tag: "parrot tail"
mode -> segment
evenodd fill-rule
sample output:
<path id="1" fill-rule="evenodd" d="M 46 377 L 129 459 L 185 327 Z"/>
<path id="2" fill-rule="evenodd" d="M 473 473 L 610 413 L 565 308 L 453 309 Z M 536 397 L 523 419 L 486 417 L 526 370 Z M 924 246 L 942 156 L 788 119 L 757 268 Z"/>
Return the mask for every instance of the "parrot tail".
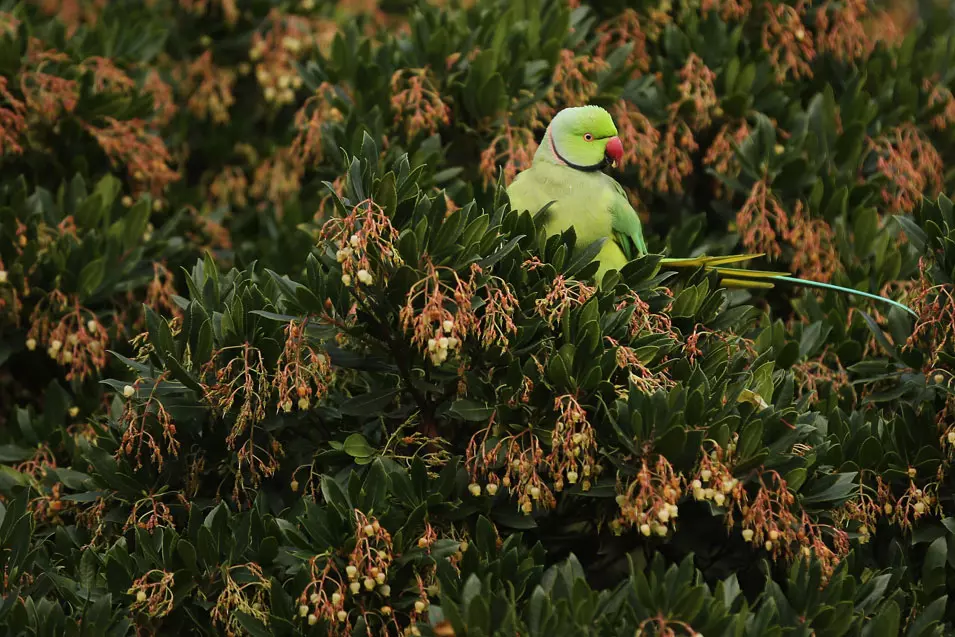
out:
<path id="1" fill-rule="evenodd" d="M 703 267 L 708 271 L 716 271 L 720 279 L 720 283 L 730 288 L 769 289 L 781 282 L 834 291 L 863 297 L 887 303 L 903 310 L 918 318 L 917 313 L 905 305 L 889 298 L 840 286 L 798 278 L 785 272 L 743 269 L 745 268 L 721 267 L 727 264 L 737 263 L 763 256 L 762 254 L 745 254 L 718 257 L 666 258 L 661 260 L 661 266 L 679 267 Z"/>

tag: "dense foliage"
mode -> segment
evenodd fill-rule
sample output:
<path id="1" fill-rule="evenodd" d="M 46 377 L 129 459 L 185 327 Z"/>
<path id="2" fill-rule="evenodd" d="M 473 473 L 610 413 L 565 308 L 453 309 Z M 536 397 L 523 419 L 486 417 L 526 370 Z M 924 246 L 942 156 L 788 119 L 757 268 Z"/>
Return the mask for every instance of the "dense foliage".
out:
<path id="1" fill-rule="evenodd" d="M 955 504 L 950 460 L 955 456 L 955 206 L 944 194 L 955 191 L 955 23 L 945 10 L 923 2 L 921 18 L 858 0 L 780 2 L 743 0 L 478 0 L 473 2 L 261 0 L 0 0 L 0 627 L 8 635 L 800 635 L 939 636 L 955 630 Z M 651 250 L 597 289 L 591 256 L 572 236 L 546 237 L 533 211 L 511 210 L 503 187 L 528 165 L 548 119 L 562 107 L 600 103 L 613 113 L 627 154 L 617 176 L 644 220 Z M 736 249 L 764 252 L 757 265 L 886 295 L 911 305 L 919 318 L 855 297 L 784 287 L 752 293 L 719 289 L 714 275 L 661 271 L 659 257 L 730 253 Z"/>

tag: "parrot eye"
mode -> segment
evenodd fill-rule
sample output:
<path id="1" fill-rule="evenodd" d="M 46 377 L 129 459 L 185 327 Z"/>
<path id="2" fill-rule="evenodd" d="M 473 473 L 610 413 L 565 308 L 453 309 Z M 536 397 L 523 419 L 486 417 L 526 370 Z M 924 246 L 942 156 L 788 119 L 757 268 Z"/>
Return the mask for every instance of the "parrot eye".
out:
<path id="1" fill-rule="evenodd" d="M 589 142 L 592 141 L 593 141 L 594 138 L 592 134 L 588 133 L 587 132 L 584 136 L 584 139 Z"/>

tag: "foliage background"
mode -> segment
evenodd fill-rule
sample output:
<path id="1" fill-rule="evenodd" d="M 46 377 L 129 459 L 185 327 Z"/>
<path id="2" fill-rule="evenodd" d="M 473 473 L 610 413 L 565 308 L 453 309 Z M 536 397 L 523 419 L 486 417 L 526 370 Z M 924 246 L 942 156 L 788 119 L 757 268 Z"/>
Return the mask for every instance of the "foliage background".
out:
<path id="1" fill-rule="evenodd" d="M 926 635 L 951 633 L 955 612 L 946 594 L 955 573 L 955 525 L 950 464 L 955 444 L 952 395 L 955 247 L 951 160 L 955 116 L 953 16 L 944 5 L 880 6 L 859 0 L 821 2 L 480 0 L 476 2 L 193 0 L 3 0 L 0 5 L 0 555 L 4 571 L 0 622 L 7 634 L 485 634 Z M 619 285 L 598 292 L 572 236 L 546 239 L 530 215 L 509 210 L 502 187 L 528 164 L 546 123 L 558 108 L 601 103 L 613 113 L 628 155 L 618 176 L 644 220 L 651 250 L 681 256 L 757 249 L 768 266 L 904 300 L 920 319 L 847 297 L 782 287 L 757 296 L 721 290 L 701 272 L 680 280 L 656 271 L 656 257 L 642 258 L 621 271 Z"/>

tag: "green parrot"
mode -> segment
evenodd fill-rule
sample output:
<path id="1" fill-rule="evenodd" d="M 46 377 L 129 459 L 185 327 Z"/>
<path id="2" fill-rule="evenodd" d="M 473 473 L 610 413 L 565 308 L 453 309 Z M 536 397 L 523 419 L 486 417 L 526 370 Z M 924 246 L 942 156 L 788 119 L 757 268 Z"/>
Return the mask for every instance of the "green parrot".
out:
<path id="1" fill-rule="evenodd" d="M 518 174 L 506 191 L 513 209 L 536 213 L 551 203 L 545 214 L 544 225 L 548 234 L 560 234 L 573 226 L 579 245 L 587 245 L 606 238 L 596 258 L 600 262 L 596 277 L 600 282 L 608 270 L 619 270 L 631 260 L 648 252 L 640 220 L 621 185 L 602 170 L 614 166 L 623 158 L 623 148 L 611 115 L 601 107 L 590 105 L 563 109 L 557 113 L 547 128 L 530 167 Z M 721 283 L 727 287 L 748 288 L 773 288 L 775 283 L 785 282 L 853 294 L 889 303 L 915 315 L 910 308 L 891 299 L 839 286 L 796 278 L 785 272 L 754 270 L 725 266 L 763 256 L 757 253 L 725 256 L 704 256 L 692 258 L 663 258 L 660 266 L 695 268 L 700 267 L 717 271 Z"/>

